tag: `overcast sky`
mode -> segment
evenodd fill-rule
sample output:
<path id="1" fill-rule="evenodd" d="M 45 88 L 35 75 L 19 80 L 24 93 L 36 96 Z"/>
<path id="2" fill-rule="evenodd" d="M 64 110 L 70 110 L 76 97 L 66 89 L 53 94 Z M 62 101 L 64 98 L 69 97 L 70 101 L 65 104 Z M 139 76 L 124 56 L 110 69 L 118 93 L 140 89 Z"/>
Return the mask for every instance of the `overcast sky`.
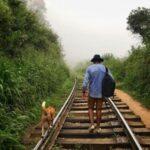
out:
<path id="1" fill-rule="evenodd" d="M 74 65 L 81 61 L 89 59 L 95 54 L 99 54 L 101 55 L 107 53 L 111 53 L 118 57 L 127 56 L 128 52 L 130 49 L 131 45 L 137 45 L 141 42 L 137 38 L 137 36 L 131 34 L 131 32 L 126 30 L 127 24 L 127 18 L 131 10 L 136 8 L 140 6 L 141 7 L 150 7 L 150 0 L 45 0 L 45 5 L 47 9 L 46 17 L 54 31 L 59 35 L 61 43 L 64 49 L 65 59 L 70 65 Z"/>

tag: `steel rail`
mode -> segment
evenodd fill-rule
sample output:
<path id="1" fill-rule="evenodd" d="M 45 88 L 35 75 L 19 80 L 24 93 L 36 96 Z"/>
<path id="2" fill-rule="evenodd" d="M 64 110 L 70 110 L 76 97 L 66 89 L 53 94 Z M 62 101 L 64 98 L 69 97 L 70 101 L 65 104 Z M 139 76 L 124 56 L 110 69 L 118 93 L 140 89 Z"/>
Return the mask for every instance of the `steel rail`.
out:
<path id="1" fill-rule="evenodd" d="M 69 102 L 70 101 L 72 96 L 75 91 L 76 87 L 76 82 L 77 84 L 76 78 L 74 84 L 74 85 L 70 93 L 70 94 L 62 107 L 54 119 L 52 125 L 52 127 L 49 127 L 45 133 L 44 135 L 39 141 L 33 149 L 34 150 L 39 150 L 44 148 L 41 148 L 42 146 L 46 141 L 51 134 L 51 133 L 53 130 L 53 129 L 56 125 L 60 118 L 62 113 L 67 106 Z"/>
<path id="2" fill-rule="evenodd" d="M 118 117 L 121 122 L 123 127 L 125 130 L 127 135 L 130 139 L 131 141 L 130 142 L 133 149 L 134 150 L 142 150 L 142 148 L 140 144 L 132 131 L 130 127 L 126 121 L 123 116 L 120 112 L 116 105 L 114 103 L 111 98 L 109 98 L 105 97 L 105 98 L 112 107 L 113 109 L 116 113 Z"/>

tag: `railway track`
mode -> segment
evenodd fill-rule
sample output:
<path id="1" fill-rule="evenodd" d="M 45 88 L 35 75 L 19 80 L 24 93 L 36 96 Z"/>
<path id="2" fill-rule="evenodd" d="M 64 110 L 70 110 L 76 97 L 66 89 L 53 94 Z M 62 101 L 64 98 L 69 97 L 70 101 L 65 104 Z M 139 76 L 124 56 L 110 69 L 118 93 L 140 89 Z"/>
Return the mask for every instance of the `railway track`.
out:
<path id="1" fill-rule="evenodd" d="M 34 150 L 57 149 L 66 149 L 73 150 L 77 149 L 86 150 L 93 150 L 106 149 L 104 150 L 113 149 L 128 149 L 139 150 L 143 149 L 146 150 L 150 150 L 150 130 L 146 128 L 142 122 L 140 117 L 135 115 L 129 108 L 125 103 L 124 103 L 116 96 L 113 98 L 106 98 L 102 108 L 102 117 L 101 126 L 102 130 L 100 134 L 94 133 L 89 133 L 88 130 L 89 125 L 88 112 L 87 100 L 81 100 L 81 89 L 80 84 L 78 84 L 76 80 L 73 88 L 68 98 L 55 118 L 53 122 L 53 128 L 48 128 L 43 138 L 42 137 L 34 148 Z M 39 135 L 41 134 L 39 129 Z"/>

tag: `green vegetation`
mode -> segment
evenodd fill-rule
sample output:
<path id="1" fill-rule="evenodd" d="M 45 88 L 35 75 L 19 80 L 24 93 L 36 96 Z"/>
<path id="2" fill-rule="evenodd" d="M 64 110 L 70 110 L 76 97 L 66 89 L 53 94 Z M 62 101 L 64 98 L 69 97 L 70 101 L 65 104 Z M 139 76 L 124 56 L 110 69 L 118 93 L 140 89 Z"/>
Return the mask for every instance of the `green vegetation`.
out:
<path id="1" fill-rule="evenodd" d="M 138 34 L 141 36 L 143 44 L 140 46 L 136 48 L 132 47 L 127 58 L 122 58 L 122 59 L 114 57 L 112 54 L 106 54 L 102 57 L 105 59 L 104 64 L 110 69 L 115 78 L 117 82 L 117 87 L 122 89 L 126 91 L 130 94 L 132 95 L 140 101 L 145 107 L 150 108 L 150 56 L 150 9 L 144 8 L 139 8 L 137 9 L 132 11 L 129 16 L 127 21 L 128 25 L 128 30 L 131 30 L 132 33 Z M 84 71 L 85 73 L 85 68 L 91 63 L 87 62 L 84 62 L 86 63 L 79 64 L 76 69 L 78 73 L 80 78 L 83 77 Z"/>
<path id="2" fill-rule="evenodd" d="M 145 46 L 136 48 L 133 47 L 132 49 L 129 54 L 129 55 L 126 59 L 122 59 L 116 58 L 113 56 L 112 56 L 108 59 L 106 59 L 105 64 L 109 67 L 113 74 L 118 84 L 117 83 L 118 88 L 120 88 L 124 90 L 135 97 L 136 98 L 146 107 L 150 108 L 150 102 L 149 98 L 150 94 L 150 64 L 149 66 L 150 60 L 150 47 L 149 49 Z"/>
<path id="3" fill-rule="evenodd" d="M 25 130 L 28 126 L 37 122 L 40 116 L 41 107 L 41 103 L 43 100 L 47 100 L 48 104 L 54 106 L 58 110 L 64 101 L 60 99 L 64 96 L 63 92 L 66 91 L 66 95 L 70 90 L 72 85 L 70 72 L 63 59 L 62 49 L 57 36 L 38 16 L 35 12 L 28 10 L 25 3 L 21 0 L 0 0 L 0 149 L 4 150 L 9 149 L 13 150 L 24 149 L 24 147 L 21 143 L 21 138 Z M 145 8 L 140 8 L 132 11 L 128 18 L 128 29 L 142 37 L 143 45 L 137 48 L 133 47 L 129 54 L 128 58 L 123 59 L 119 59 L 110 54 L 104 55 L 105 63 L 111 70 L 117 81 L 122 83 L 122 87 L 133 93 L 146 107 L 150 107 L 150 103 L 149 99 L 150 93 L 150 43 L 150 30 L 149 26 L 150 10 Z M 77 72 L 80 78 L 83 76 L 87 63 L 81 65 Z"/>
<path id="4" fill-rule="evenodd" d="M 36 13 L 31 11 L 27 9 L 26 4 L 20 0 L 0 0 L 0 149 L 4 150 L 7 149 L 24 149 L 23 145 L 21 145 L 21 137 L 25 128 L 32 123 L 36 123 L 39 118 L 41 109 L 41 101 L 46 99 L 52 105 L 58 108 L 62 105 L 63 101 L 60 101 L 61 96 L 65 90 L 67 91 L 71 88 L 70 74 L 69 70 L 64 62 L 61 47 L 59 43 L 57 35 L 53 33 L 51 29 L 44 22 L 38 21 L 40 20 Z"/>
<path id="5" fill-rule="evenodd" d="M 132 10 L 127 19 L 128 21 L 127 20 L 128 25 L 127 29 L 131 31 L 131 32 L 135 34 L 139 34 L 142 38 L 143 43 L 148 44 L 150 41 L 150 18 L 149 20 L 150 16 L 150 9 L 146 8 L 141 8 L 139 7 L 138 9 Z"/>
<path id="6" fill-rule="evenodd" d="M 90 65 L 90 62 L 86 61 L 85 62 L 81 62 L 78 64 L 76 66 L 73 73 L 74 73 L 74 74 L 78 79 L 82 81 L 82 80 L 84 76 L 85 70 L 88 65 Z"/>

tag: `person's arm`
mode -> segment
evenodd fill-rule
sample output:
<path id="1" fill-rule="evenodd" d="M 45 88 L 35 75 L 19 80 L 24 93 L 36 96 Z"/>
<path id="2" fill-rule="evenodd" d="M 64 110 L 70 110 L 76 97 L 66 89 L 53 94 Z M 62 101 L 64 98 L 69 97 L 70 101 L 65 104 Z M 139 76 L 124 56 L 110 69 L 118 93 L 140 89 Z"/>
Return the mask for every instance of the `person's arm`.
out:
<path id="1" fill-rule="evenodd" d="M 87 68 L 84 78 L 82 88 L 82 94 L 83 92 L 82 96 L 84 100 L 86 96 L 86 92 L 88 87 L 90 75 L 89 74 L 89 70 Z"/>

